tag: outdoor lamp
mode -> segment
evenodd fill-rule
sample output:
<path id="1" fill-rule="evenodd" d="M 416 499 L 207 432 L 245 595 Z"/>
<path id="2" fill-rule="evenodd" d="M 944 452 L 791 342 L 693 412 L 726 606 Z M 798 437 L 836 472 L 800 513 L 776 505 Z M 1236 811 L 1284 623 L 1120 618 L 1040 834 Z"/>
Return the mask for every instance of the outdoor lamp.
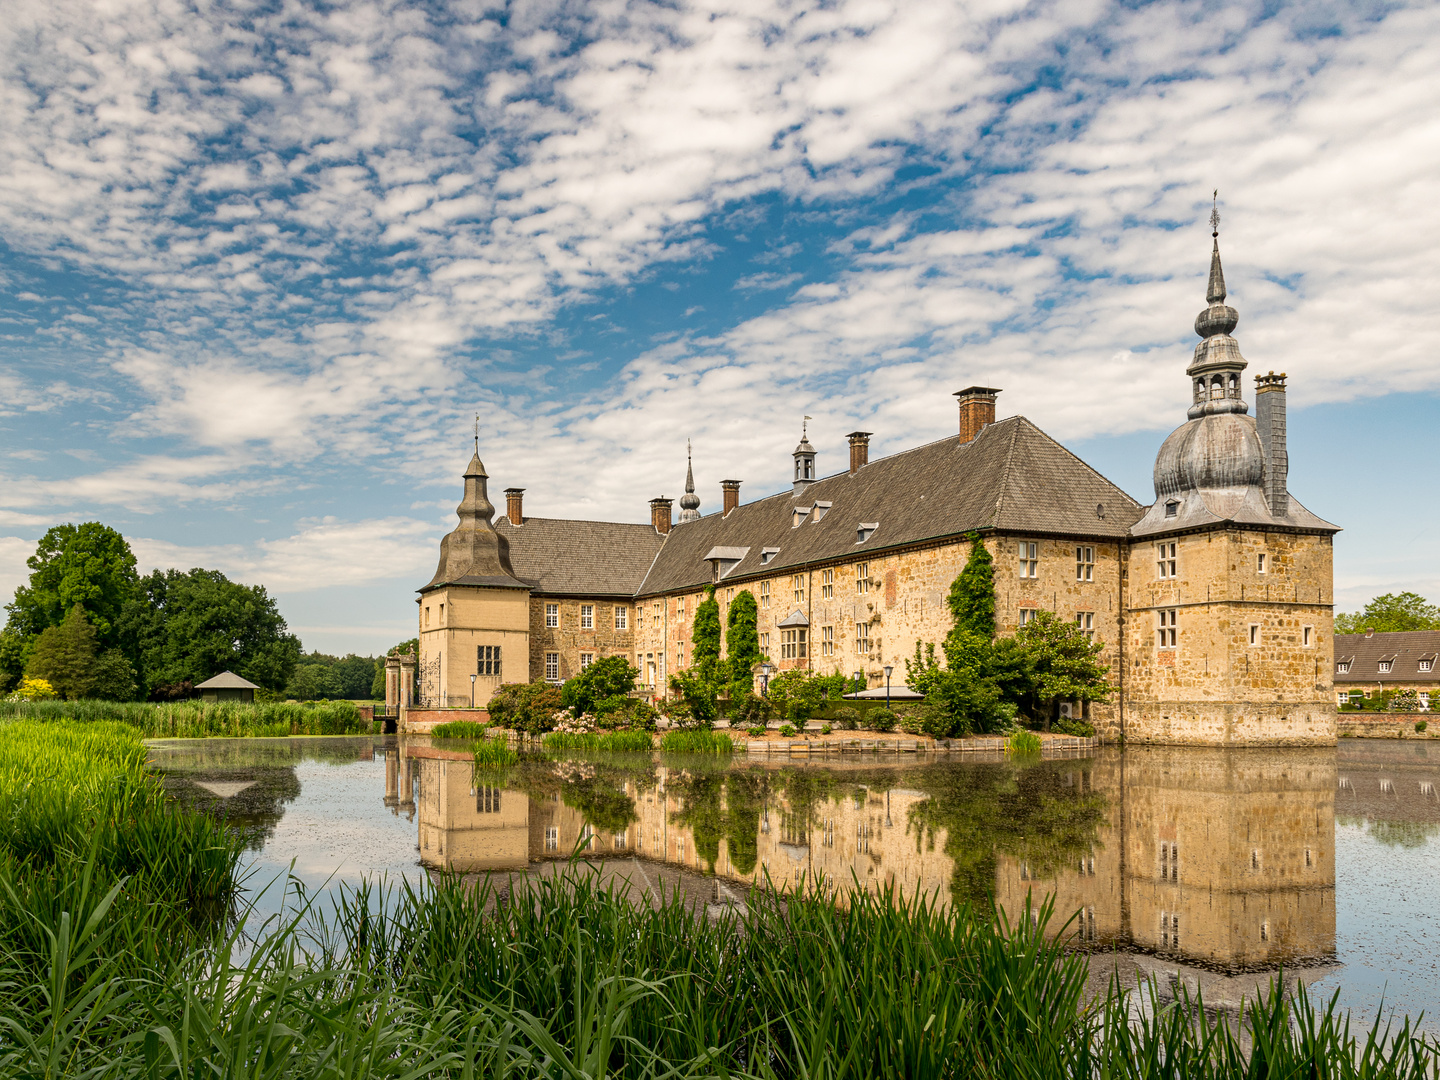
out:
<path id="1" fill-rule="evenodd" d="M 891 708 L 890 691 L 890 682 L 893 669 L 892 665 L 886 664 L 883 668 L 886 681 L 886 706 L 887 710 Z"/>
<path id="2" fill-rule="evenodd" d="M 475 708 L 475 690 L 477 674 L 470 674 L 471 692 L 471 708 Z"/>
<path id="3" fill-rule="evenodd" d="M 768 697 L 768 680 L 773 669 L 770 664 L 767 662 L 761 664 L 760 671 L 762 678 L 762 697 Z"/>

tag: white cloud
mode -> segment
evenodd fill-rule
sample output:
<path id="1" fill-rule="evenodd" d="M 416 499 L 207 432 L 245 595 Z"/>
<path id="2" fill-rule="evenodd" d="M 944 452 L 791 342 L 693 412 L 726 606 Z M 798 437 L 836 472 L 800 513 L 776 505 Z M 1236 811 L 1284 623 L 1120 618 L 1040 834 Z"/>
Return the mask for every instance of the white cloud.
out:
<path id="1" fill-rule="evenodd" d="M 30 571 L 25 562 L 35 551 L 35 541 L 12 536 L 0 536 L 0 606 L 8 605 L 13 598 L 16 588 L 28 582 Z"/>

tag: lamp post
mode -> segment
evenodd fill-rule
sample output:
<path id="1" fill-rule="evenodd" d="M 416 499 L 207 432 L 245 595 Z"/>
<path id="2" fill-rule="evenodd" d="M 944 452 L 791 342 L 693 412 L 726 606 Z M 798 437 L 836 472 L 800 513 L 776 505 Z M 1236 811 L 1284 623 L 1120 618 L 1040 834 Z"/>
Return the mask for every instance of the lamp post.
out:
<path id="1" fill-rule="evenodd" d="M 760 672 L 762 679 L 762 697 L 768 698 L 768 680 L 773 669 L 769 662 L 761 663 Z"/>
<path id="2" fill-rule="evenodd" d="M 888 664 L 883 666 L 886 682 L 886 709 L 889 710 L 891 706 L 891 699 L 890 684 L 893 666 Z"/>
<path id="3" fill-rule="evenodd" d="M 470 705 L 472 710 L 474 709 L 476 697 L 475 691 L 477 675 L 475 674 L 470 674 L 471 696 L 471 701 Z"/>
<path id="4" fill-rule="evenodd" d="M 863 670 L 857 670 L 853 677 L 858 687 L 856 691 L 857 694 L 865 689 L 865 680 Z"/>

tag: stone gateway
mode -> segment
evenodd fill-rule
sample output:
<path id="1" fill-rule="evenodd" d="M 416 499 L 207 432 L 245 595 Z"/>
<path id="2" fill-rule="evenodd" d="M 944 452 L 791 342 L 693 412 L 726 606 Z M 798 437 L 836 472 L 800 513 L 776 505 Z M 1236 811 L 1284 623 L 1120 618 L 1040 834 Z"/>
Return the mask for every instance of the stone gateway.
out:
<path id="1" fill-rule="evenodd" d="M 1143 506 L 1020 415 L 996 421 L 997 388 L 975 386 L 960 391 L 958 435 L 871 461 L 868 431 L 850 433 L 848 470 L 822 477 L 808 436 L 794 449 L 792 488 L 748 503 L 740 502 L 740 480 L 722 481 L 722 510 L 702 515 L 689 465 L 679 521 L 672 523 L 670 499 L 651 499 L 649 524 L 535 518 L 524 512 L 523 488 L 506 488 L 507 514 L 496 521 L 478 448 L 465 472 L 458 527 L 442 541 L 439 566 L 419 595 L 419 705 L 431 708 L 482 706 L 501 683 L 568 679 L 602 656 L 623 655 L 639 669 L 644 690 L 665 697 L 670 675 L 688 666 L 694 614 L 712 584 L 723 612 L 742 589 L 757 600 L 761 649 L 777 668 L 862 674 L 872 686 L 883 685 L 885 664 L 902 668 L 918 642 L 940 642 L 951 626 L 945 598 L 976 533 L 994 558 L 999 633 L 1012 633 L 1042 609 L 1074 622 L 1102 645 L 1117 691 L 1107 703 L 1071 702 L 1109 740 L 1219 746 L 1335 743 L 1332 538 L 1339 528 L 1309 513 L 1287 489 L 1286 376 L 1272 373 L 1255 378 L 1255 414 L 1242 396 L 1245 362 L 1232 335 L 1239 316 L 1228 304 L 1216 234 L 1195 356 L 1187 369 L 1193 395 L 1187 418 L 1163 443 L 1154 465 L 1154 502 Z"/>

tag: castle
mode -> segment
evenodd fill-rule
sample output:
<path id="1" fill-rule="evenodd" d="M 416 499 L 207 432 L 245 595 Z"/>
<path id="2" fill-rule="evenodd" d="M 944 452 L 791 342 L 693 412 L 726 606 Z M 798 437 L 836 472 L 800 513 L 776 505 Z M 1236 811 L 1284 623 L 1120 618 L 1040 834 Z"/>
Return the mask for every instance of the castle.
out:
<path id="1" fill-rule="evenodd" d="M 702 517 L 690 470 L 677 523 L 668 498 L 651 499 L 648 525 L 528 517 L 521 487 L 505 488 L 506 515 L 496 520 L 478 447 L 465 472 L 458 527 L 443 539 L 437 572 L 418 592 L 420 704 L 433 708 L 482 706 L 502 682 L 563 681 L 604 655 L 623 655 L 640 670 L 643 687 L 663 697 L 671 673 L 687 667 L 695 610 L 712 584 L 724 611 L 740 590 L 758 600 L 761 649 L 778 668 L 862 674 L 871 686 L 883 685 L 885 665 L 901 666 L 919 642 L 939 642 L 951 627 L 945 599 L 977 533 L 995 561 L 998 632 L 1012 633 L 1043 609 L 1074 622 L 1103 645 L 1116 693 L 1105 703 L 1076 703 L 1103 736 L 1139 742 L 1212 745 L 1333 744 L 1336 738 L 1332 623 L 1334 526 L 1307 511 L 1287 490 L 1285 375 L 1257 376 L 1254 416 L 1242 396 L 1243 359 L 1232 333 L 1239 316 L 1228 304 L 1215 231 L 1205 308 L 1194 322 L 1200 339 L 1187 370 L 1194 396 L 1185 421 L 1163 442 L 1154 466 L 1155 500 L 1142 505 L 1021 416 L 996 421 L 997 388 L 960 390 L 958 435 L 871 461 L 868 431 L 849 433 L 849 469 L 821 478 L 815 449 L 804 434 L 794 451 L 790 490 L 742 504 L 739 480 L 722 480 L 722 510 Z"/>

